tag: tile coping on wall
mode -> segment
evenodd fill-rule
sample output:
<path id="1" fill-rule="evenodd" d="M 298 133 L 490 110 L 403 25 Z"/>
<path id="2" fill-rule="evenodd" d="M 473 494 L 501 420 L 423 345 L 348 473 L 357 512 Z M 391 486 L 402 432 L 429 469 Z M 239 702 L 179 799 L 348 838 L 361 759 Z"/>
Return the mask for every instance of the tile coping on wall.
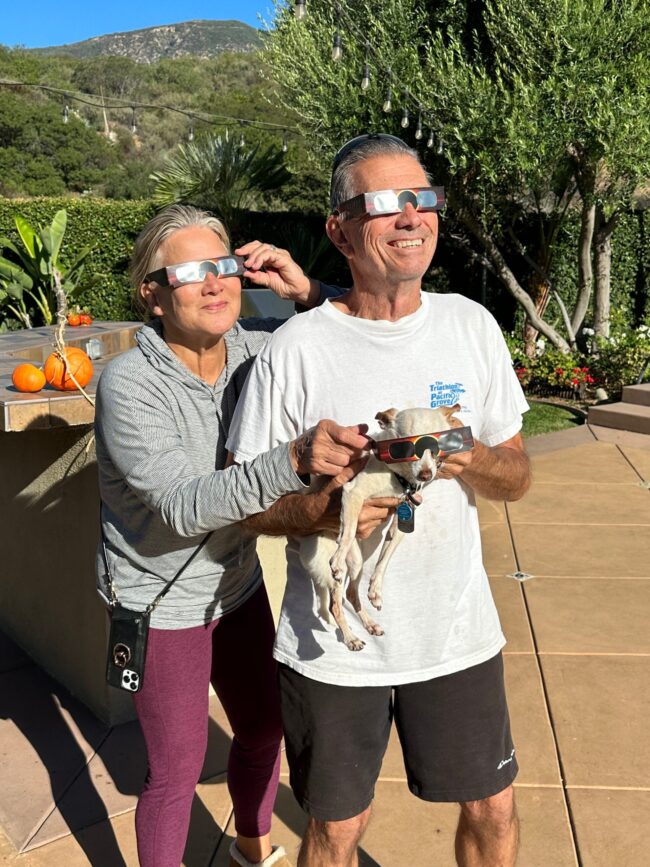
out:
<path id="1" fill-rule="evenodd" d="M 17 392 L 11 382 L 11 376 L 15 367 L 24 362 L 42 364 L 53 349 L 55 325 L 40 328 L 8 333 L 0 335 L 0 431 L 18 431 L 88 424 L 94 420 L 94 407 L 80 393 L 60 392 L 48 386 L 39 392 L 31 394 Z M 137 322 L 95 322 L 90 326 L 79 328 L 68 328 L 66 335 L 67 346 L 83 348 L 86 352 L 89 339 L 99 341 L 101 356 L 93 361 L 95 370 L 93 378 L 85 390 L 93 397 L 99 375 L 108 360 L 135 345 L 133 337 L 142 324 Z"/>

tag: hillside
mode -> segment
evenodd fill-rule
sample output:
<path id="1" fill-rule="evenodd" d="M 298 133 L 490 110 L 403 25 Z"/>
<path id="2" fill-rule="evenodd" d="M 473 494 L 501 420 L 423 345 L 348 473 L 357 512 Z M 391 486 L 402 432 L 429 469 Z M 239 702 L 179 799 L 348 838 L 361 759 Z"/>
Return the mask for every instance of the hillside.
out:
<path id="1" fill-rule="evenodd" d="M 211 58 L 223 52 L 251 52 L 261 47 L 261 32 L 240 21 L 200 20 L 146 28 L 132 31 L 109 34 L 74 43 L 30 50 L 34 53 L 49 55 L 65 55 L 80 59 L 108 56 L 127 57 L 139 63 L 150 64 L 163 59 L 174 59 L 191 55 L 203 58 Z"/>

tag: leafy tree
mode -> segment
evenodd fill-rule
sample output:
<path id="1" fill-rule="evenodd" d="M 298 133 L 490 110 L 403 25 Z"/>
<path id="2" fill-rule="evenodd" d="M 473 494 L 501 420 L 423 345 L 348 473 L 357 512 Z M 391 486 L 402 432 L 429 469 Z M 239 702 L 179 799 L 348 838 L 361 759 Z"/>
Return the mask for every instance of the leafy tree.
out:
<path id="1" fill-rule="evenodd" d="M 48 99 L 26 100 L 20 95 L 0 91 L 0 165 L 6 166 L 11 176 L 11 184 L 4 188 L 4 195 L 11 194 L 11 187 L 17 187 L 16 192 L 29 195 L 57 195 L 66 190 L 80 192 L 91 188 L 98 183 L 104 170 L 117 160 L 117 156 L 107 141 L 90 129 L 72 113 L 67 124 L 62 123 L 61 108 Z"/>
<path id="2" fill-rule="evenodd" d="M 358 3 L 311 0 L 307 19 L 296 21 L 288 8 L 278 3 L 277 29 L 269 35 L 265 60 L 282 89 L 280 99 L 297 113 L 315 159 L 323 168 L 340 143 L 362 131 L 383 129 L 407 137 L 400 123 L 400 108 L 407 104 L 413 116 L 421 106 L 425 143 L 430 125 L 437 147 L 422 152 L 428 169 L 446 183 L 451 214 L 459 229 L 456 240 L 494 273 L 522 307 L 530 324 L 529 337 L 540 331 L 558 348 L 567 352 L 588 311 L 593 282 L 592 260 L 596 261 L 595 327 L 606 334 L 608 317 L 610 240 L 622 210 L 629 206 L 633 190 L 650 176 L 650 11 L 644 0 L 539 0 L 534 5 L 527 0 L 364 0 Z M 569 213 L 578 208 L 582 218 L 577 256 L 579 279 L 573 311 L 553 290 L 551 280 L 557 237 Z M 331 62 L 332 37 L 339 23 L 344 33 L 344 59 L 338 63 Z M 364 91 L 359 86 L 367 50 L 371 50 L 371 86 Z M 563 317 L 561 327 L 546 312 L 550 297 L 555 299 Z M 382 110 L 389 86 L 392 90 L 392 109 L 386 114 Z M 537 237 L 526 237 L 524 230 L 534 217 Z"/>
<path id="3" fill-rule="evenodd" d="M 77 65 L 72 75 L 71 83 L 77 89 L 86 93 L 99 94 L 120 99 L 135 98 L 143 82 L 143 76 L 138 64 L 133 60 L 127 57 L 117 56 L 102 56 L 87 60 Z"/>

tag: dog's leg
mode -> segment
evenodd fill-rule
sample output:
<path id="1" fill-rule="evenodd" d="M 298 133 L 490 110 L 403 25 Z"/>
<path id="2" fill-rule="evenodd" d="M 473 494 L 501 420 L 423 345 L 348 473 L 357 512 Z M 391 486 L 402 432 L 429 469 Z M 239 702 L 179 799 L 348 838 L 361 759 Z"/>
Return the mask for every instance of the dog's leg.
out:
<path id="1" fill-rule="evenodd" d="M 346 572 L 345 566 L 348 554 L 355 541 L 358 521 L 363 505 L 364 499 L 363 494 L 356 492 L 353 484 L 343 486 L 339 537 L 337 541 L 338 547 L 330 562 L 333 577 L 338 582 L 343 582 Z"/>
<path id="2" fill-rule="evenodd" d="M 312 580 L 318 601 L 318 615 L 327 623 L 333 626 L 337 624 L 330 612 L 330 596 L 334 583 L 331 573 L 329 562 L 336 548 L 336 541 L 332 538 L 316 535 L 300 538 L 299 549 L 299 556 L 303 567 Z"/>
<path id="3" fill-rule="evenodd" d="M 359 586 L 362 575 L 363 565 L 363 555 L 356 539 L 349 552 L 347 560 L 348 574 L 350 579 L 346 592 L 347 599 L 353 607 L 360 619 L 364 627 L 370 634 L 378 636 L 385 634 L 383 628 L 370 617 L 368 613 L 363 607 L 360 599 L 359 590 Z"/>
<path id="4" fill-rule="evenodd" d="M 378 559 L 372 576 L 369 583 L 368 593 L 368 597 L 371 603 L 377 610 L 381 610 L 382 604 L 382 591 L 383 581 L 387 566 L 394 552 L 399 544 L 402 540 L 404 533 L 398 529 L 398 519 L 397 514 L 395 514 L 388 530 Z"/>
<path id="5" fill-rule="evenodd" d="M 347 622 L 343 608 L 343 586 L 342 582 L 335 582 L 334 586 L 331 590 L 330 603 L 330 612 L 342 632 L 344 642 L 350 651 L 361 651 L 365 645 L 365 642 L 356 636 L 351 630 Z"/>

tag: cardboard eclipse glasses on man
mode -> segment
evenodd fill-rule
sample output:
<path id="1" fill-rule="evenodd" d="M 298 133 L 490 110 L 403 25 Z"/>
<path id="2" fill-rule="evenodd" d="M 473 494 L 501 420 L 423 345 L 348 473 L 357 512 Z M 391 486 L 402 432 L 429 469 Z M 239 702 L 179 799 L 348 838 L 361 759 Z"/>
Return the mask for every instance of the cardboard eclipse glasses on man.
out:
<path id="1" fill-rule="evenodd" d="M 411 204 L 416 211 L 439 211 L 445 207 L 445 193 L 443 187 L 420 187 L 409 189 L 392 189 L 362 193 L 340 204 L 334 211 L 334 215 L 353 217 L 366 215 L 373 216 L 384 216 L 399 213 L 405 210 L 407 204 Z"/>

